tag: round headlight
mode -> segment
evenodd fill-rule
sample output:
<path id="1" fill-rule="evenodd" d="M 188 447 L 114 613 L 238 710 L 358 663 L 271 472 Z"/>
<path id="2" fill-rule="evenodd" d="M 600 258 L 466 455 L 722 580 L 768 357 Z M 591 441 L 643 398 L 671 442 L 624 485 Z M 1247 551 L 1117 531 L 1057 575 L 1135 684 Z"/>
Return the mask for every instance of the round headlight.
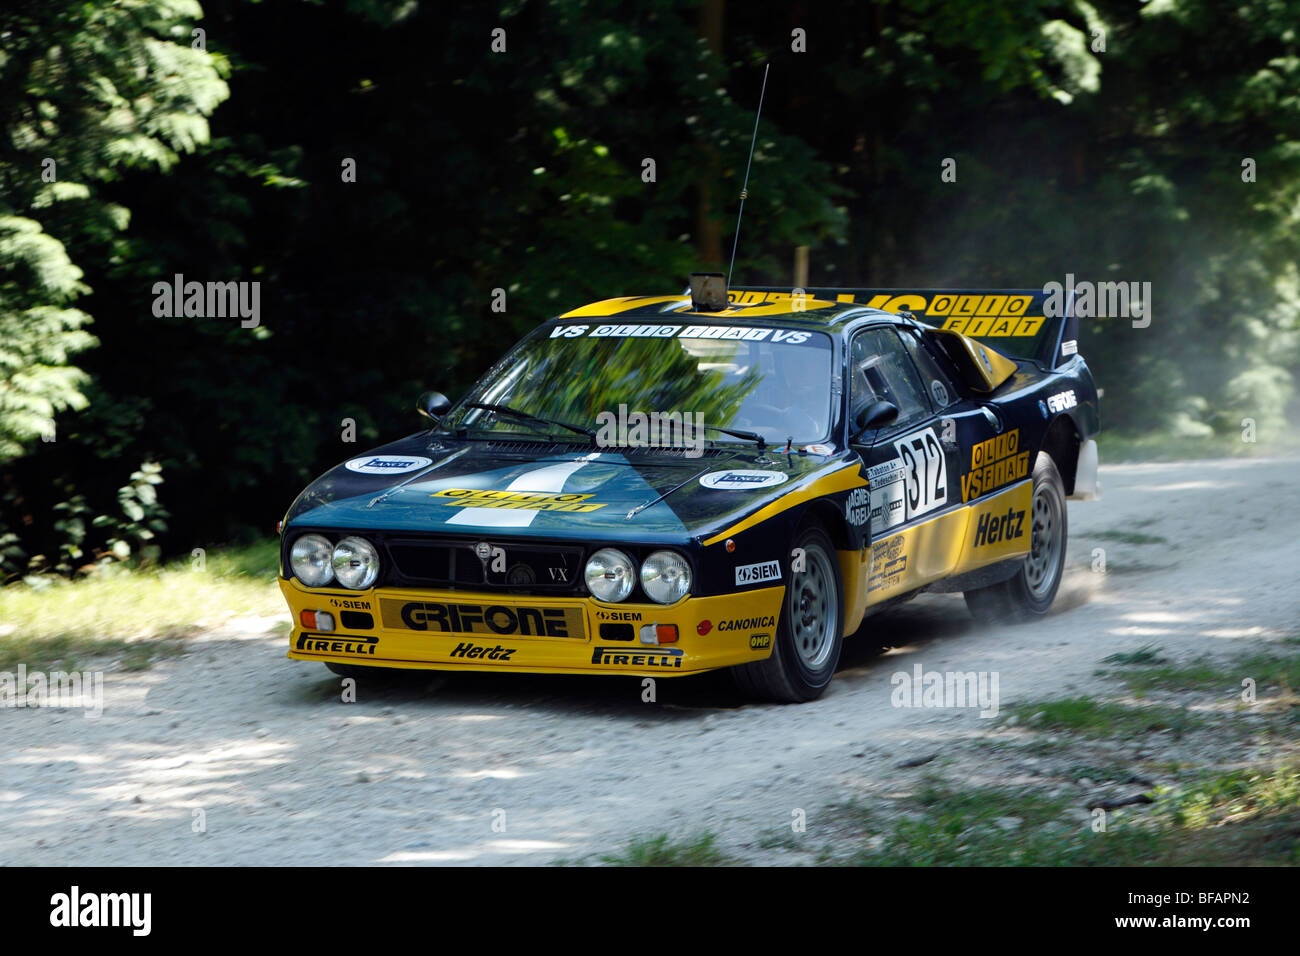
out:
<path id="1" fill-rule="evenodd" d="M 620 602 L 629 596 L 635 584 L 635 568 L 630 558 L 621 551 L 606 548 L 595 552 L 588 561 L 585 568 L 585 581 L 590 592 L 598 599 L 610 602 Z"/>
<path id="2" fill-rule="evenodd" d="M 683 557 L 672 551 L 657 551 L 648 556 L 641 566 L 641 582 L 643 590 L 653 600 L 662 604 L 674 603 L 689 594 L 691 582 L 691 574 L 689 565 Z"/>
<path id="3" fill-rule="evenodd" d="M 374 546 L 361 537 L 349 536 L 341 540 L 333 549 L 332 563 L 334 575 L 342 586 L 352 589 L 361 590 L 368 588 L 377 580 L 379 572 L 379 556 Z"/>
<path id="4" fill-rule="evenodd" d="M 290 566 L 295 576 L 304 584 L 310 587 L 319 587 L 327 584 L 334 578 L 331 563 L 333 547 L 327 539 L 318 534 L 308 534 L 295 539 L 290 550 Z"/>

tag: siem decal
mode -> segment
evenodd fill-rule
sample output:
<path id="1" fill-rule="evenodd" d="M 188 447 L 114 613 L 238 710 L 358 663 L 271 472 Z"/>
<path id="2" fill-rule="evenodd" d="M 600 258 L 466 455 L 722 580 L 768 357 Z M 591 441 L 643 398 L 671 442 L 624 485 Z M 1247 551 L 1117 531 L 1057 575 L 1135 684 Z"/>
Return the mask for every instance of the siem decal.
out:
<path id="1" fill-rule="evenodd" d="M 352 459 L 345 463 L 345 467 L 352 472 L 369 475 L 389 475 L 410 472 L 432 464 L 432 459 L 419 456 L 371 456 Z"/>
<path id="2" fill-rule="evenodd" d="M 737 586 L 754 584 L 781 579 L 781 569 L 778 560 L 771 561 L 735 567 L 735 582 Z"/>

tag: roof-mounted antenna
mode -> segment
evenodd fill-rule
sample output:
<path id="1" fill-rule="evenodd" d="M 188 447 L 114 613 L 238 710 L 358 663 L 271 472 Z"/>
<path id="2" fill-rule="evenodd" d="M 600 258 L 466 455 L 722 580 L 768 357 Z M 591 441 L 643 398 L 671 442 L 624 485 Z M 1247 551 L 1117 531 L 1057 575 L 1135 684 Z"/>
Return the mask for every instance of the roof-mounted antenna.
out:
<path id="1" fill-rule="evenodd" d="M 764 75 L 756 117 L 744 182 L 740 196 L 740 203 L 735 236 L 733 240 L 733 251 L 727 277 L 727 289 L 731 288 L 731 281 L 739 235 L 744 202 L 747 197 L 747 186 L 756 140 L 757 131 L 770 63 L 765 66 Z"/>

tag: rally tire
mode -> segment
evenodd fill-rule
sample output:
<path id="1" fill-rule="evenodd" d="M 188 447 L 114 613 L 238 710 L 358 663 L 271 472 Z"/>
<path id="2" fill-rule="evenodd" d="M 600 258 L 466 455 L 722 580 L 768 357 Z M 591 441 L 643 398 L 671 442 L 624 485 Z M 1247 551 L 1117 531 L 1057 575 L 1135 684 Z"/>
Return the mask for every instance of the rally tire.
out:
<path id="1" fill-rule="evenodd" d="M 733 667 L 731 671 L 737 686 L 746 696 L 780 702 L 804 702 L 821 696 L 833 678 L 843 643 L 843 595 L 836 552 L 830 539 L 820 527 L 808 526 L 797 534 L 792 547 L 804 549 L 804 570 L 791 570 L 772 651 L 767 659 Z"/>
<path id="2" fill-rule="evenodd" d="M 1052 458 L 1046 452 L 1039 452 L 1034 466 L 1032 500 L 1030 512 L 1030 553 L 1013 577 L 988 587 L 966 591 L 964 595 L 968 608 L 977 621 L 987 624 L 1030 621 L 1047 614 L 1056 596 L 1063 574 L 1068 531 L 1066 500 L 1063 482 Z"/>

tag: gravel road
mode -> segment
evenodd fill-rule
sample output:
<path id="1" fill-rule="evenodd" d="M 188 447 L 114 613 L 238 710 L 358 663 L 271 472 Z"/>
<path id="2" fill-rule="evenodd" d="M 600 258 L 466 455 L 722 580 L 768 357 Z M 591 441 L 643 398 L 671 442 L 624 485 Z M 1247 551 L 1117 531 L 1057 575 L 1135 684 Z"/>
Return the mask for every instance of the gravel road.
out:
<path id="1" fill-rule="evenodd" d="M 1295 459 L 1103 466 L 1103 501 L 1070 504 L 1071 537 L 1065 582 L 1052 615 L 1034 626 L 981 629 L 971 622 L 960 595 L 925 595 L 874 621 L 878 638 L 849 642 L 836 680 L 822 701 L 794 706 L 746 704 L 721 674 L 658 682 L 658 702 L 642 702 L 639 680 L 461 674 L 361 683 L 357 703 L 342 703 L 339 680 L 320 665 L 288 661 L 283 637 L 265 631 L 275 620 L 243 621 L 196 638 L 191 651 L 141 672 L 110 671 L 105 678 L 103 716 L 91 720 L 76 710 L 23 709 L 0 711 L 0 863 L 11 865 L 542 864 L 620 850 L 633 835 L 717 833 L 722 849 L 756 862 L 783 862 L 784 850 L 759 847 L 761 834 L 788 827 L 796 808 L 807 813 L 809 835 L 816 835 L 821 808 L 870 788 L 906 784 L 917 771 L 897 766 L 978 736 L 992 724 L 973 709 L 910 709 L 891 706 L 891 674 L 921 664 L 926 670 L 997 672 L 1002 709 L 1020 701 L 1090 693 L 1100 686 L 1093 673 L 1100 657 L 1155 642 L 1183 657 L 1297 633 L 1300 498 Z M 1106 573 L 1094 570 L 1096 547 L 1105 549 Z"/>

